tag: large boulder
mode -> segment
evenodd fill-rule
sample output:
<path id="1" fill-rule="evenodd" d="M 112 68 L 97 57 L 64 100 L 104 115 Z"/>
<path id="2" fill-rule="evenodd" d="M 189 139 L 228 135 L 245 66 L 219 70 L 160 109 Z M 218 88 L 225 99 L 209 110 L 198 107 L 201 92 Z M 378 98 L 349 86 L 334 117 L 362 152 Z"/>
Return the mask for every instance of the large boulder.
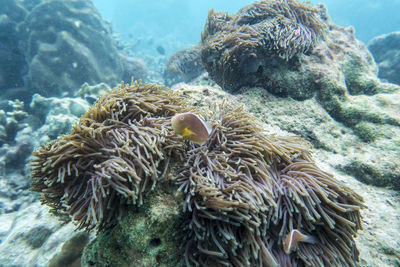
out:
<path id="1" fill-rule="evenodd" d="M 382 79 L 386 80 L 391 83 L 400 84 L 400 31 L 377 36 L 369 42 L 368 47 L 372 54 L 379 68 L 378 76 Z"/>
<path id="2" fill-rule="evenodd" d="M 81 0 L 64 1 L 60 0 L 47 0 L 35 6 L 18 28 L 22 40 L 25 56 L 29 69 L 27 76 L 28 87 L 44 95 L 58 95 L 64 92 L 70 92 L 79 88 L 85 82 L 92 84 L 103 82 L 114 84 L 120 81 L 123 72 L 122 64 L 107 26 L 91 1 Z"/>
<path id="3" fill-rule="evenodd" d="M 19 47 L 19 37 L 17 31 L 17 24 L 21 22 L 26 15 L 26 11 L 20 3 L 14 0 L 3 0 L 0 9 L 0 89 L 3 90 L 10 88 L 23 86 L 23 81 L 22 77 L 25 71 L 25 63 L 23 54 Z"/>

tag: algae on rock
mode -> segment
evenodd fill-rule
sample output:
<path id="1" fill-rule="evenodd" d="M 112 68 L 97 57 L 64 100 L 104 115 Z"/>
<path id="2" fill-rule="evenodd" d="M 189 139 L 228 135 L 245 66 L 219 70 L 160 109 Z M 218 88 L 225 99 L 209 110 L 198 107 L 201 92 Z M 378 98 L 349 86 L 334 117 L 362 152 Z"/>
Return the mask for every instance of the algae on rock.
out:
<path id="1" fill-rule="evenodd" d="M 158 266 L 162 267 L 177 266 L 183 266 L 182 255 L 180 256 L 178 235 L 182 218 L 182 194 L 176 193 L 176 188 L 171 188 L 168 184 L 163 184 L 156 190 L 147 194 L 145 198 L 142 206 L 133 209 L 117 223 L 117 225 L 111 229 L 100 232 L 96 238 L 85 249 L 81 262 L 81 266 L 85 267 L 96 266 L 102 267 L 111 266 L 134 266 L 149 267 Z"/>

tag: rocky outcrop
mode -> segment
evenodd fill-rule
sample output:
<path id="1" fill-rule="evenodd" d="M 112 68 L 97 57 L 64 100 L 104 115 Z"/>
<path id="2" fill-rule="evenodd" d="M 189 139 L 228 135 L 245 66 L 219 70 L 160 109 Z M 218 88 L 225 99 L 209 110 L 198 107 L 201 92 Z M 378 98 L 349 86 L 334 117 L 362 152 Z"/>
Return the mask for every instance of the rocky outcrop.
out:
<path id="1" fill-rule="evenodd" d="M 35 6 L 18 28 L 22 40 L 25 53 L 25 59 L 28 65 L 28 86 L 44 95 L 57 95 L 77 89 L 85 82 L 92 84 L 103 82 L 114 84 L 120 81 L 122 73 L 122 65 L 118 54 L 110 35 L 109 30 L 102 20 L 94 5 L 90 1 L 80 0 L 67 1 L 55 0 L 48 0 Z"/>
<path id="2" fill-rule="evenodd" d="M 0 9 L 0 89 L 3 91 L 7 89 L 23 86 L 23 81 L 22 77 L 26 71 L 25 66 L 25 62 L 23 52 L 19 46 L 19 41 L 20 39 L 17 30 L 17 26 L 25 17 L 27 12 L 20 2 L 12 0 L 3 0 Z"/>
<path id="3" fill-rule="evenodd" d="M 400 85 L 400 32 L 391 32 L 393 33 L 386 34 L 376 37 L 369 42 L 368 47 L 372 54 L 379 68 L 378 77 L 389 82 L 394 83 Z"/>

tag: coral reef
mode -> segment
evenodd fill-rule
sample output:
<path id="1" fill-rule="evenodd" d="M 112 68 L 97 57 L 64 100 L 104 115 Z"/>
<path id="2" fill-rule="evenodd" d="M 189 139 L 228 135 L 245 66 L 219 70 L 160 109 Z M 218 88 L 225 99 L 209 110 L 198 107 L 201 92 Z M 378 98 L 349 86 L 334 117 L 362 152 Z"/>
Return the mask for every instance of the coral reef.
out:
<path id="1" fill-rule="evenodd" d="M 94 85 L 89 85 L 88 83 L 84 83 L 79 90 L 74 92 L 74 97 L 79 97 L 86 100 L 90 105 L 94 103 L 98 98 L 104 95 L 109 91 L 112 89 L 107 85 L 108 84 L 102 83 Z"/>
<path id="2" fill-rule="evenodd" d="M 224 89 L 234 91 L 243 86 L 261 84 L 268 81 L 268 71 L 281 65 L 287 68 L 295 68 L 298 56 L 311 50 L 324 33 L 326 26 L 324 21 L 321 17 L 324 10 L 316 8 L 310 4 L 293 0 L 263 0 L 242 8 L 237 14 L 231 15 L 221 12 L 209 11 L 207 22 L 202 37 L 201 57 L 205 68 L 213 79 Z"/>
<path id="3" fill-rule="evenodd" d="M 110 35 L 108 28 L 102 20 L 94 5 L 90 1 L 78 0 L 69 1 L 53 0 L 41 2 L 32 9 L 22 23 L 18 25 L 18 29 L 29 70 L 27 76 L 27 87 L 45 96 L 58 95 L 64 92 L 69 92 L 79 88 L 85 82 L 92 84 L 103 82 L 114 84 L 119 83 L 123 71 L 121 61 Z"/>
<path id="4" fill-rule="evenodd" d="M 32 101 L 28 107 L 24 107 L 24 104 L 20 100 L 12 101 L 8 101 L 7 111 L 0 110 L 0 127 L 2 134 L 0 153 L 0 169 L 2 174 L 8 174 L 17 170 L 23 173 L 25 170 L 24 166 L 28 157 L 32 154 L 33 147 L 41 145 L 57 137 L 70 131 L 73 124 L 78 121 L 79 117 L 83 115 L 89 106 L 86 100 L 78 98 L 47 98 L 35 93 L 32 98 Z"/>
<path id="5" fill-rule="evenodd" d="M 201 74 L 205 71 L 202 65 L 200 54 L 200 44 L 195 46 L 178 51 L 171 56 L 168 60 L 165 72 L 164 73 L 164 78 L 168 86 L 180 82 L 190 82 Z"/>
<path id="6" fill-rule="evenodd" d="M 393 83 L 400 85 L 400 32 L 394 32 L 378 36 L 371 40 L 368 44 L 368 48 L 371 52 L 379 68 L 378 77 L 387 81 Z"/>
<path id="7" fill-rule="evenodd" d="M 82 229 L 100 229 L 100 236 L 85 253 L 85 262 L 90 265 L 105 261 L 96 251 L 111 253 L 115 245 L 130 248 L 137 248 L 139 256 L 134 260 L 145 259 L 154 252 L 169 255 L 170 246 L 176 246 L 180 242 L 185 265 L 256 265 L 277 266 L 281 264 L 293 265 L 326 264 L 331 263 L 354 266 L 359 258 L 353 237 L 361 227 L 360 210 L 363 206 L 361 197 L 318 168 L 311 160 L 309 143 L 296 137 L 278 137 L 266 133 L 255 117 L 248 114 L 242 107 L 233 108 L 226 103 L 223 109 L 214 111 L 213 131 L 205 144 L 200 146 L 185 142 L 171 131 L 171 117 L 179 112 L 195 111 L 179 93 L 158 86 L 133 83 L 112 90 L 96 102 L 73 128 L 72 132 L 46 144 L 34 151 L 31 165 L 34 191 L 41 192 L 43 202 L 51 207 L 52 212 L 68 220 L 67 215 Z M 127 229 L 140 227 L 144 204 L 152 189 L 160 188 L 165 191 L 169 184 L 177 184 L 184 194 L 181 198 L 183 210 L 172 219 L 180 222 L 177 230 L 162 234 L 156 231 L 163 223 L 156 223 L 154 231 L 145 223 L 148 235 L 139 233 L 125 241 L 112 240 L 105 242 L 115 229 L 117 237 Z M 289 255 L 283 252 L 282 239 L 295 227 L 319 239 L 316 245 L 300 244 L 298 249 Z M 161 242 L 173 238 L 155 251 L 148 247 L 148 243 Z M 133 212 L 128 219 L 132 226 L 123 226 L 123 216 Z M 117 263 L 121 258 L 107 259 L 108 264 Z M 177 192 L 173 186 L 169 193 Z M 150 242 L 156 237 L 161 241 Z"/>
<path id="8" fill-rule="evenodd" d="M 61 98 L 51 97 L 44 97 L 38 94 L 34 94 L 31 102 L 29 106 L 31 112 L 39 121 L 39 125 L 37 125 L 39 136 L 38 140 L 40 144 L 42 144 L 56 138 L 61 135 L 70 132 L 73 124 L 77 122 L 80 117 L 86 112 L 89 107 L 88 103 L 86 100 L 79 98 L 73 98 L 65 97 Z M 86 92 L 85 90 L 86 86 L 83 84 L 81 92 Z M 102 88 L 100 84 L 97 88 Z"/>
<path id="9" fill-rule="evenodd" d="M 29 121 L 32 116 L 25 111 L 23 102 L 18 100 L 13 101 L 9 100 L 2 110 L 0 110 L 0 175 L 9 175 L 15 171 L 18 171 L 19 175 L 24 174 L 24 167 L 26 158 L 29 157 L 33 149 L 33 142 L 20 137 L 29 129 Z M 21 182 L 21 188 L 28 183 L 25 182 Z"/>

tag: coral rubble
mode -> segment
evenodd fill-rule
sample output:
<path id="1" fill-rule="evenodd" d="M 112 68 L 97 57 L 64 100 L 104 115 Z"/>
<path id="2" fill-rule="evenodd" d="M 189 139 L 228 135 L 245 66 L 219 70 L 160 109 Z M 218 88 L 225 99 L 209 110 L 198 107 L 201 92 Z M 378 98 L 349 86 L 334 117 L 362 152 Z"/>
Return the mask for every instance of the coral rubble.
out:
<path id="1" fill-rule="evenodd" d="M 42 202 L 50 206 L 54 213 L 66 219 L 71 218 L 79 228 L 100 230 L 98 238 L 110 239 L 114 228 L 121 241 L 93 242 L 84 254 L 83 262 L 92 265 L 106 260 L 95 255 L 111 252 L 114 245 L 129 250 L 136 246 L 140 258 L 149 259 L 148 254 L 154 253 L 169 254 L 170 247 L 180 243 L 184 258 L 180 260 L 182 264 L 208 266 L 260 266 L 336 264 L 354 266 L 358 259 L 358 253 L 353 237 L 361 227 L 360 209 L 364 207 L 362 198 L 354 192 L 317 167 L 311 159 L 309 143 L 297 137 L 276 137 L 265 132 L 261 124 L 241 107 L 235 108 L 226 103 L 221 110 L 215 110 L 210 138 L 201 146 L 186 142 L 172 132 L 170 119 L 174 114 L 197 109 L 189 106 L 188 101 L 177 92 L 154 85 L 144 85 L 136 83 L 114 89 L 99 99 L 81 118 L 70 133 L 50 142 L 35 150 L 31 165 L 34 191 L 41 192 Z M 175 195 L 176 190 L 184 192 L 180 199 L 184 209 L 170 217 L 174 222 L 171 231 L 159 232 L 139 225 L 151 223 L 140 219 L 148 213 L 143 205 L 155 189 L 162 194 L 169 193 Z M 282 239 L 293 229 L 299 229 L 317 238 L 318 244 L 300 244 L 297 250 L 288 255 L 283 252 Z M 125 230 L 124 223 L 131 223 L 133 229 L 147 229 L 149 235 L 141 232 L 142 238 L 131 236 L 127 245 L 120 232 Z M 171 240 L 157 249 L 145 248 L 150 245 L 157 247 L 167 240 Z M 152 200 L 151 210 L 161 210 Z M 153 222 L 157 229 L 163 224 Z M 173 190 L 165 191 L 171 185 Z"/>

